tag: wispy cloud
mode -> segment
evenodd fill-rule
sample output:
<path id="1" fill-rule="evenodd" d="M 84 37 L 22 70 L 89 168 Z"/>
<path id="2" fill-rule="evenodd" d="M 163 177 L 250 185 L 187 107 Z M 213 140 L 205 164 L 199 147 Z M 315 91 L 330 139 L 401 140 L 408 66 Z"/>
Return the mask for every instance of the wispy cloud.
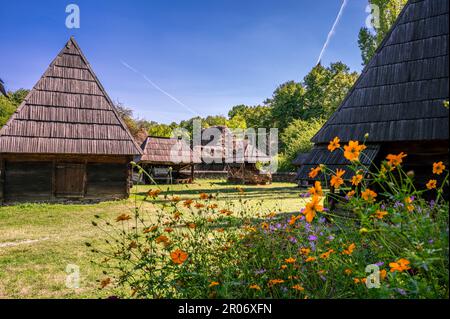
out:
<path id="1" fill-rule="evenodd" d="M 324 44 L 319 56 L 317 63 L 321 62 L 323 56 L 327 48 L 329 43 L 335 32 L 335 30 L 339 23 L 342 15 L 347 4 L 348 0 L 343 0 L 343 2 L 341 6 L 337 16 L 331 29 L 329 33 L 328 34 L 326 41 Z"/>
<path id="2" fill-rule="evenodd" d="M 127 63 L 123 61 L 121 61 L 122 65 L 123 65 L 130 70 L 135 73 L 139 75 L 148 83 L 154 88 L 168 97 L 178 104 L 183 107 L 191 113 L 195 115 L 196 116 L 200 116 L 199 113 L 194 110 L 189 106 L 184 103 L 163 89 L 144 74 L 131 66 Z"/>

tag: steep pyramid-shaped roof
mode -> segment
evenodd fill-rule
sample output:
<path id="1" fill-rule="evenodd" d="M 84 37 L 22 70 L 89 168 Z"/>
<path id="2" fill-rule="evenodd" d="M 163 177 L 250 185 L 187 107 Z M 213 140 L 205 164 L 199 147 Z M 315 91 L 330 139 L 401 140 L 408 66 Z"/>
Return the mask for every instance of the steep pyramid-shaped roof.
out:
<path id="1" fill-rule="evenodd" d="M 108 96 L 79 47 L 75 39 L 71 38 L 48 68 L 8 122 L 0 131 L 0 153 L 26 153 L 71 154 L 120 155 L 137 155 L 143 153 L 120 118 L 111 100 Z"/>
<path id="2" fill-rule="evenodd" d="M 449 100 L 449 0 L 410 0 L 400 14 L 396 22 L 348 95 L 339 108 L 312 139 L 313 143 L 327 143 L 337 135 L 344 142 L 351 140 L 362 140 L 365 133 L 370 133 L 368 142 L 437 140 L 446 140 L 449 136 L 449 112 L 443 105 L 443 100 Z"/>

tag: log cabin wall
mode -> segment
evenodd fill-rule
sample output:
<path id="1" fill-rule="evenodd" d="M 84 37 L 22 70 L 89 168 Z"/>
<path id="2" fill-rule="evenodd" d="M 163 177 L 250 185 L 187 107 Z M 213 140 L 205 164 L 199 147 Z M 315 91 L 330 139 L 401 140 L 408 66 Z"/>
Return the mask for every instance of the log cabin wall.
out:
<path id="1" fill-rule="evenodd" d="M 109 156 L 45 155 L 5 154 L 0 156 L 0 201 L 4 203 L 25 202 L 49 202 L 110 200 L 127 198 L 129 194 L 130 169 L 129 164 L 132 159 L 130 156 Z"/>

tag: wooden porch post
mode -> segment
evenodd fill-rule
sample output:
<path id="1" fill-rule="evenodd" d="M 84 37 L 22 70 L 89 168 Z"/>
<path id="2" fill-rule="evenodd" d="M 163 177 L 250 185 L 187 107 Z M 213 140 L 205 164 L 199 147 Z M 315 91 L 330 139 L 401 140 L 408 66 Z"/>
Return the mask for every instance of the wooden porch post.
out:
<path id="1" fill-rule="evenodd" d="M 191 167 L 191 182 L 194 182 L 194 164 L 192 164 Z"/>

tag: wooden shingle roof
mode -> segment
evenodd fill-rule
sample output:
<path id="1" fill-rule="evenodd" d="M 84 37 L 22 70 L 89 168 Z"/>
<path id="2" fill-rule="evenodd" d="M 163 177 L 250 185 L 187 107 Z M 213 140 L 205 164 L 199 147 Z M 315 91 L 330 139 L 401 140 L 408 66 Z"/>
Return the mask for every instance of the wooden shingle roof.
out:
<path id="1" fill-rule="evenodd" d="M 138 160 L 138 162 L 145 163 L 167 165 L 190 164 L 192 163 L 192 152 L 189 144 L 180 139 L 174 138 L 155 137 L 149 136 L 144 142 L 142 146 L 143 154 Z"/>
<path id="2" fill-rule="evenodd" d="M 4 127 L 0 131 L 0 153 L 37 153 L 70 154 L 123 155 L 136 155 L 141 154 L 141 150 L 134 140 L 128 129 L 119 116 L 111 100 L 100 83 L 75 40 L 71 38 L 51 64 Z"/>
<path id="3" fill-rule="evenodd" d="M 449 99 L 449 0 L 410 0 L 405 6 L 391 30 L 377 50 L 374 56 L 363 71 L 360 77 L 341 105 L 312 140 L 315 143 L 327 143 L 337 135 L 344 142 L 351 140 L 363 140 L 364 134 L 369 133 L 368 142 L 439 140 L 446 140 L 449 136 L 449 111 L 443 105 L 443 101 Z"/>

